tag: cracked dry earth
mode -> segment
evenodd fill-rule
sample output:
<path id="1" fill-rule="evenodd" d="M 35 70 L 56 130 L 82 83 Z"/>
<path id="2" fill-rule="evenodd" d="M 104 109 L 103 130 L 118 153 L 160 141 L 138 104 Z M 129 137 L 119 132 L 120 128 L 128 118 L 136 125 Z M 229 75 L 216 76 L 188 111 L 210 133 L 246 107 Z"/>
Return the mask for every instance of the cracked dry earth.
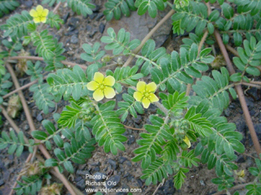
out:
<path id="1" fill-rule="evenodd" d="M 114 20 L 107 22 L 103 14 L 103 6 L 106 1 L 102 0 L 93 2 L 96 6 L 93 14 L 87 17 L 79 16 L 74 13 L 64 4 L 58 9 L 58 13 L 65 23 L 60 30 L 48 29 L 52 35 L 64 44 L 67 61 L 75 62 L 81 64 L 87 64 L 80 58 L 80 54 L 84 52 L 81 47 L 83 43 L 87 43 L 92 45 L 101 38 L 105 34 L 108 27 L 113 27 L 116 32 L 122 27 L 131 32 L 132 38 L 137 38 L 142 39 L 156 24 L 167 12 L 160 12 L 159 16 L 155 19 L 150 19 L 148 15 L 140 16 L 133 12 L 130 19 L 124 17 L 119 21 Z M 136 140 L 140 138 L 139 135 L 140 131 L 130 129 L 126 129 L 125 135 L 128 139 L 125 144 L 126 152 L 120 152 L 115 156 L 110 153 L 106 154 L 102 147 L 97 147 L 93 153 L 92 158 L 88 159 L 85 164 L 81 165 L 74 164 L 75 169 L 75 173 L 71 175 L 64 173 L 67 178 L 85 194 L 93 194 L 91 193 L 86 193 L 86 175 L 95 175 L 98 177 L 106 177 L 108 181 L 116 184 L 115 189 L 123 189 L 122 192 L 112 192 L 107 194 L 125 195 L 124 189 L 136 191 L 132 194 L 151 195 L 158 187 L 154 185 L 146 186 L 145 181 L 140 179 L 142 172 L 140 167 L 140 163 L 133 163 L 130 159 L 134 157 L 133 150 L 138 147 Z M 208 170 L 205 164 L 199 164 L 199 167 L 193 167 L 187 175 L 186 181 L 180 190 L 175 190 L 173 186 L 173 179 L 171 176 L 165 180 L 162 186 L 158 188 L 156 195 L 201 195 L 214 194 L 217 190 L 217 186 L 211 183 L 211 179 L 216 177 L 214 170 Z M 243 115 L 240 104 L 237 100 L 232 102 L 223 114 L 227 117 L 230 122 L 236 123 L 237 130 L 243 134 L 245 138 L 241 141 L 246 145 L 246 153 L 238 155 L 237 164 L 240 169 L 246 169 L 254 165 L 254 160 L 250 157 L 256 155 L 253 146 Z M 9 193 L 11 187 L 14 183 L 29 153 L 28 151 L 24 151 L 19 159 L 13 155 L 8 155 L 7 150 L 1 150 L 0 157 L 0 195 Z M 163 46 L 167 48 L 168 52 L 179 49 L 182 37 L 174 36 L 171 31 L 171 22 L 169 19 L 156 33 L 153 37 L 158 47 Z M 248 89 L 245 94 L 247 102 L 259 139 L 261 139 L 261 116 L 260 112 L 261 104 L 261 99 L 260 90 L 254 89 Z M 67 102 L 58 103 L 57 109 L 50 109 L 49 115 L 45 115 L 37 109 L 32 97 L 32 93 L 27 89 L 23 91 L 26 99 L 29 106 L 37 129 L 42 129 L 41 121 L 45 119 L 52 120 L 52 112 L 60 113 Z M 152 114 L 156 114 L 156 107 L 152 105 L 144 113 L 136 118 L 129 116 L 124 124 L 136 128 L 142 128 L 144 124 L 148 123 L 148 117 Z M 6 15 L 0 19 L 0 25 L 4 23 L 9 16 L 24 10 L 28 11 L 33 7 L 41 3 L 42 1 L 20 0 L 21 6 L 8 15 Z M 14 121 L 28 137 L 29 127 L 24 112 L 22 111 Z M 0 131 L 8 131 L 12 128 L 6 119 L 3 116 L 3 124 Z M 30 82 L 30 78 L 26 75 L 18 78 L 21 86 Z M 34 46 L 29 46 L 24 49 L 29 52 L 32 56 L 36 56 Z M 245 182 L 251 181 L 250 174 L 246 172 Z M 117 95 L 116 100 L 121 102 L 122 98 L 121 95 Z M 63 194 L 70 195 L 64 188 Z M 0 51 L 6 49 L 0 44 Z M 245 194 L 244 190 L 240 190 L 240 194 Z M 47 9 L 54 9 L 49 7 L 45 5 Z M 1 36 L 1 41 L 5 39 Z"/>

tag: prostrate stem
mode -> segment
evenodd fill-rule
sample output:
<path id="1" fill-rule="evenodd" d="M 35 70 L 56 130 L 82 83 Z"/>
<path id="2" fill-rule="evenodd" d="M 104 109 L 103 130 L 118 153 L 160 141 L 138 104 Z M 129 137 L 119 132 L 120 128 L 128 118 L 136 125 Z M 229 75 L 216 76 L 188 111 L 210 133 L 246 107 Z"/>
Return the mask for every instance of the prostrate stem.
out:
<path id="1" fill-rule="evenodd" d="M 27 104 L 24 97 L 22 92 L 20 90 L 18 93 L 22 104 L 30 129 L 31 132 L 35 130 L 36 130 L 34 125 L 32 117 Z M 76 195 L 76 194 L 66 178 L 65 177 L 65 176 L 60 173 L 57 167 L 54 167 L 55 171 L 59 177 L 59 179 L 63 182 L 65 186 L 72 195 Z M 16 88 L 20 88 L 19 84 L 13 69 L 12 68 L 10 64 L 6 63 L 6 67 L 10 73 L 14 84 Z M 49 153 L 46 149 L 41 143 L 39 146 L 38 146 L 40 150 L 47 159 L 51 158 L 50 154 Z M 38 142 L 37 139 L 36 142 Z"/>
<path id="2" fill-rule="evenodd" d="M 245 119 L 249 129 L 252 140 L 254 144 L 255 149 L 258 155 L 258 157 L 261 152 L 261 150 L 260 146 L 251 118 L 247 105 L 245 100 L 243 91 L 241 86 L 240 85 L 236 85 L 235 88 L 238 95 L 239 100 L 244 113 Z M 216 30 L 215 29 L 214 34 L 216 39 L 222 53 L 226 62 L 230 75 L 234 74 L 235 72 L 235 71 L 229 57 L 226 49 L 224 45 L 220 35 L 218 31 Z"/>

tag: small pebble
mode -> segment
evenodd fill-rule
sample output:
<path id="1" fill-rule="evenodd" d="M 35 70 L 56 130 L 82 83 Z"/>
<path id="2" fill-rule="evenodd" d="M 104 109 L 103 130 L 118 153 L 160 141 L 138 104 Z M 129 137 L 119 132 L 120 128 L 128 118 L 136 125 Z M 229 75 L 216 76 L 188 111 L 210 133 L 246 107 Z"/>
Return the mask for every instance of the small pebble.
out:
<path id="1" fill-rule="evenodd" d="M 92 26 L 87 24 L 86 26 L 86 30 L 89 32 L 91 32 L 92 28 Z"/>
<path id="2" fill-rule="evenodd" d="M 133 144 L 135 141 L 135 137 L 132 135 L 130 135 L 127 143 L 129 145 Z"/>
<path id="3" fill-rule="evenodd" d="M 116 170 L 118 167 L 117 163 L 115 163 L 117 162 L 111 159 L 108 159 L 108 162 L 111 166 L 113 170 Z"/>
<path id="4" fill-rule="evenodd" d="M 68 17 L 69 19 L 70 13 L 68 11 L 62 18 L 64 21 L 64 23 L 67 23 Z"/>
<path id="5" fill-rule="evenodd" d="M 41 122 L 43 119 L 42 115 L 43 114 L 39 113 L 36 118 L 37 120 L 37 121 Z"/>
<path id="6" fill-rule="evenodd" d="M 90 19 L 94 19 L 98 14 L 96 13 L 94 13 L 90 15 L 89 16 Z"/>
<path id="7" fill-rule="evenodd" d="M 205 184 L 203 180 L 200 180 L 200 184 L 203 186 L 205 186 Z"/>
<path id="8" fill-rule="evenodd" d="M 26 132 L 27 131 L 29 130 L 29 125 L 27 124 L 25 124 L 23 128 Z"/>
<path id="9" fill-rule="evenodd" d="M 86 186 L 85 185 L 85 179 L 82 179 L 76 183 L 76 186 L 80 188 L 80 190 L 84 190 Z"/>
<path id="10" fill-rule="evenodd" d="M 25 1 L 24 4 L 26 7 L 31 8 L 33 4 L 33 2 L 31 1 Z"/>
<path id="11" fill-rule="evenodd" d="M 102 22 L 99 26 L 99 32 L 102 33 L 104 32 L 105 26 Z"/>
<path id="12" fill-rule="evenodd" d="M 98 5 L 94 5 L 97 6 L 91 10 L 94 12 L 100 12 L 98 11 L 102 8 Z"/>
<path id="13" fill-rule="evenodd" d="M 100 20 L 104 15 L 103 13 L 99 13 L 96 18 L 96 21 Z"/>
<path id="14" fill-rule="evenodd" d="M 127 159 L 127 158 L 121 156 L 119 160 L 120 165 L 121 164 L 124 163 Z"/>
<path id="15" fill-rule="evenodd" d="M 76 44 L 78 43 L 78 39 L 76 35 L 72 35 L 71 39 L 70 40 L 71 43 Z"/>

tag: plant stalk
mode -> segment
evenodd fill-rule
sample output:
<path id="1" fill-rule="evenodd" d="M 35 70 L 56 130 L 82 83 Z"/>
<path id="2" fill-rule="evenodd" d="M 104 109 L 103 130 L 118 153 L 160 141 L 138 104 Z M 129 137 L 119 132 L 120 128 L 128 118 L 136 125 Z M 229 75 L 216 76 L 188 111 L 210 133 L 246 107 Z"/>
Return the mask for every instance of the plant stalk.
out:
<path id="1" fill-rule="evenodd" d="M 30 126 L 30 130 L 31 132 L 35 130 L 36 130 L 34 124 L 32 117 L 27 104 L 24 97 L 22 92 L 20 90 L 18 93 L 19 96 L 24 109 L 25 114 L 29 125 Z M 59 177 L 59 179 L 63 182 L 65 186 L 71 194 L 72 195 L 76 195 L 76 194 L 66 178 L 60 173 L 57 167 L 54 167 L 54 169 Z M 6 63 L 6 67 L 10 73 L 13 80 L 14 84 L 16 88 L 20 88 L 19 84 L 13 69 L 9 63 Z M 50 154 L 42 144 L 41 144 L 38 146 L 40 150 L 47 159 L 51 158 Z M 34 141 L 37 143 L 40 141 L 36 140 Z"/>
<path id="2" fill-rule="evenodd" d="M 45 60 L 41 57 L 31 56 L 16 56 L 12 57 L 7 58 L 11 60 L 21 59 L 36 60 L 43 61 Z M 88 69 L 87 68 L 87 66 L 81 65 L 80 65 L 76 63 L 65 61 L 61 61 L 61 63 L 66 65 L 68 66 L 72 66 L 72 67 L 77 65 L 79 66 L 84 70 Z"/>
<path id="3" fill-rule="evenodd" d="M 255 149 L 258 155 L 258 157 L 261 152 L 261 150 L 258 138 L 257 137 L 251 117 L 247 106 L 242 88 L 240 85 L 236 85 L 235 87 L 242 109 L 244 113 L 245 119 L 248 126 L 249 130 L 254 146 Z M 220 35 L 218 31 L 216 30 L 215 29 L 214 34 L 216 39 L 222 53 L 226 62 L 230 75 L 234 74 L 235 72 L 235 71 L 229 57 L 226 49 L 224 45 Z"/>

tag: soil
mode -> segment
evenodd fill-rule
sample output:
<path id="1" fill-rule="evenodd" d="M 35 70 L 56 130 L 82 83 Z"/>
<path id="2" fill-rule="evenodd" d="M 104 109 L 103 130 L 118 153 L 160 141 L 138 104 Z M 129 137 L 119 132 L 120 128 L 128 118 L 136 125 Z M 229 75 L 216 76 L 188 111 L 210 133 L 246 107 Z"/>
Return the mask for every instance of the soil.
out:
<path id="1" fill-rule="evenodd" d="M 80 165 L 75 165 L 75 173 L 70 175 L 65 172 L 65 176 L 81 190 L 85 195 L 85 178 L 86 174 L 93 174 L 97 173 L 105 175 L 117 182 L 117 188 L 123 188 L 142 189 L 142 192 L 132 193 L 135 194 L 143 194 L 151 195 L 156 190 L 157 186 L 153 185 L 147 186 L 140 178 L 142 171 L 140 167 L 140 163 L 133 163 L 130 158 L 134 157 L 133 150 L 138 147 L 136 140 L 140 138 L 139 135 L 140 131 L 126 129 L 125 135 L 129 138 L 125 144 L 126 152 L 120 152 L 115 156 L 110 153 L 106 154 L 102 147 L 97 146 L 91 158 L 86 161 L 86 164 Z M 91 45 L 100 40 L 101 36 L 107 33 L 103 30 L 108 23 L 102 13 L 105 1 L 101 0 L 93 2 L 97 5 L 97 9 L 92 16 L 84 17 L 78 15 L 65 6 L 59 8 L 58 13 L 65 23 L 59 31 L 49 28 L 49 32 L 59 39 L 64 45 L 66 52 L 64 53 L 67 61 L 75 62 L 81 64 L 86 62 L 80 59 L 80 55 L 83 51 L 82 44 L 87 43 Z M 156 193 L 158 195 L 169 195 L 173 194 L 180 195 L 202 195 L 213 194 L 217 192 L 217 186 L 210 181 L 216 177 L 215 170 L 208 170 L 205 164 L 200 164 L 199 167 L 193 167 L 190 172 L 186 174 L 187 178 L 183 186 L 180 190 L 175 190 L 173 186 L 173 178 L 171 177 L 165 180 L 163 186 L 159 187 Z M 237 164 L 240 170 L 244 169 L 246 173 L 245 182 L 250 182 L 252 178 L 247 170 L 249 167 L 254 166 L 254 161 L 252 157 L 256 156 L 253 148 L 253 144 L 249 135 L 240 104 L 237 100 L 233 100 L 224 113 L 229 122 L 234 122 L 237 126 L 237 130 L 243 134 L 245 138 L 241 141 L 245 144 L 246 149 L 245 154 L 238 154 Z M 10 190 L 23 166 L 29 152 L 25 150 L 19 158 L 7 154 L 7 149 L 3 149 L 0 155 L 0 194 L 9 194 Z M 261 116 L 260 111 L 261 107 L 260 94 L 260 90 L 250 89 L 246 89 L 245 93 L 252 119 L 255 125 L 260 140 L 261 136 Z M 49 114 L 45 115 L 37 108 L 33 101 L 32 94 L 28 88 L 23 91 L 30 108 L 37 129 L 42 129 L 41 121 L 45 119 L 52 120 L 52 113 L 56 111 L 60 113 L 66 102 L 57 105 L 57 110 L 51 109 Z M 129 116 L 124 124 L 130 126 L 137 128 L 142 128 L 147 122 L 148 116 L 156 113 L 156 107 L 152 105 L 144 114 L 135 119 Z M 40 1 L 20 0 L 21 6 L 11 13 L 5 16 L 0 19 L 0 25 L 5 23 L 6 19 L 15 13 L 21 13 L 22 10 L 28 10 L 40 3 Z M 167 41 L 162 42 L 169 53 L 174 49 L 178 51 L 181 40 L 184 37 L 174 36 L 170 32 Z M 29 127 L 23 110 L 14 121 L 28 137 Z M 12 128 L 6 119 L 3 117 L 3 124 L 0 131 L 10 131 Z M 18 77 L 21 86 L 30 82 L 30 78 L 26 75 Z M 29 46 L 25 49 L 34 55 L 33 46 Z M 64 188 L 63 194 L 70 195 Z M 5 49 L 0 44 L 0 51 Z M 246 194 L 242 189 L 239 193 Z M 117 195 L 122 195 L 127 193 L 117 193 Z M 235 184 L 241 183 L 237 180 Z M 5 38 L 0 37 L 1 41 Z"/>

